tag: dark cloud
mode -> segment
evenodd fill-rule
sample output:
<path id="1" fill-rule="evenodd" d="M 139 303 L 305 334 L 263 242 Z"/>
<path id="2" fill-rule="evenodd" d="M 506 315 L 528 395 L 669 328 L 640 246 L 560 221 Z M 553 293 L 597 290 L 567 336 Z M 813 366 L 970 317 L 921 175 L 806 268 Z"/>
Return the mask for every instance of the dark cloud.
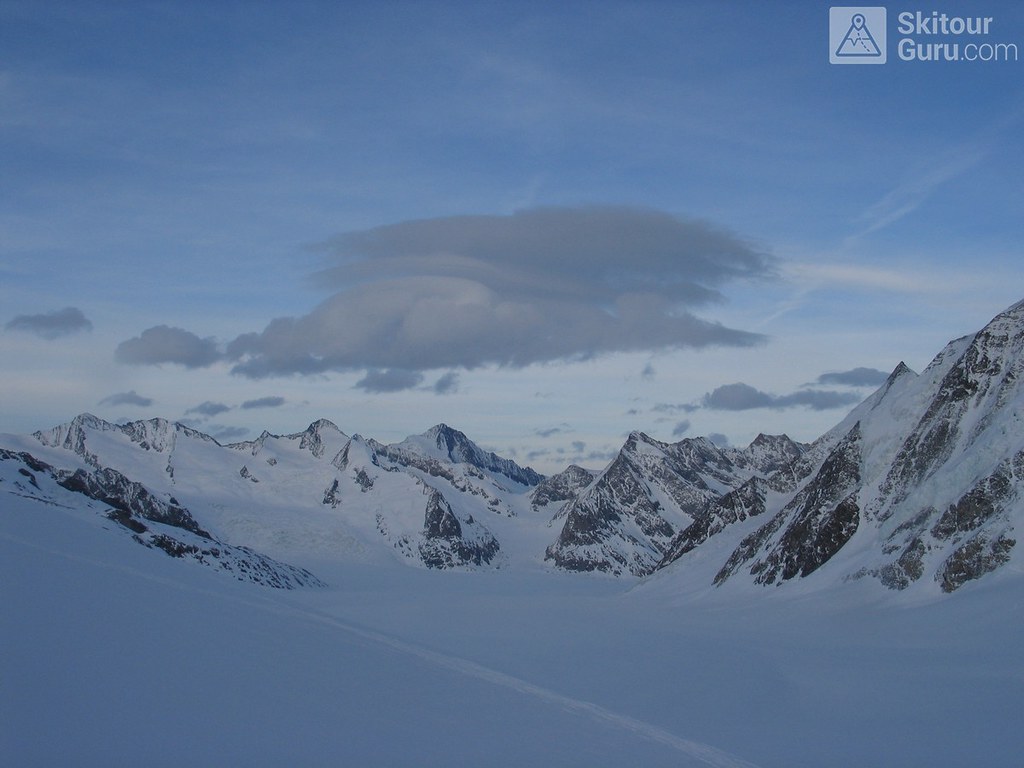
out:
<path id="1" fill-rule="evenodd" d="M 654 379 L 656 375 L 656 371 L 651 363 L 647 363 L 644 367 L 641 372 L 641 378 L 649 381 Z"/>
<path id="2" fill-rule="evenodd" d="M 889 374 L 881 370 L 863 367 L 859 367 L 848 371 L 826 373 L 819 376 L 816 383 L 822 385 L 840 385 L 856 387 L 874 387 L 879 386 L 887 380 Z"/>
<path id="3" fill-rule="evenodd" d="M 771 407 L 775 401 L 774 397 L 751 386 L 743 383 L 735 383 L 718 387 L 712 392 L 705 395 L 703 399 L 704 406 L 712 409 L 733 411 Z"/>
<path id="4" fill-rule="evenodd" d="M 355 384 L 356 387 L 372 393 L 390 393 L 415 388 L 423 381 L 424 376 L 420 372 L 403 369 L 390 369 L 384 370 L 370 369 L 362 379 Z"/>
<path id="5" fill-rule="evenodd" d="M 535 430 L 535 434 L 541 437 L 546 438 L 559 434 L 563 432 L 562 428 L 558 427 L 554 427 L 550 428 L 539 429 Z"/>
<path id="6" fill-rule="evenodd" d="M 578 454 L 582 454 L 586 447 L 585 442 L 581 441 L 573 441 L 571 444 L 572 450 Z"/>
<path id="7" fill-rule="evenodd" d="M 72 307 L 67 307 L 63 309 L 47 313 L 31 315 L 18 315 L 5 324 L 5 329 L 29 332 L 50 340 L 77 332 L 91 330 L 93 326 L 80 309 Z"/>
<path id="8" fill-rule="evenodd" d="M 212 417 L 230 410 L 230 406 L 220 403 L 216 403 L 207 401 L 186 410 L 184 414 L 190 414 L 195 413 L 207 417 Z"/>
<path id="9" fill-rule="evenodd" d="M 691 422 L 687 420 L 684 420 L 677 423 L 673 430 L 672 435 L 675 437 L 681 437 L 689 431 L 691 427 Z"/>
<path id="10" fill-rule="evenodd" d="M 151 398 L 140 396 L 133 390 L 128 392 L 112 394 L 98 402 L 102 405 L 111 405 L 115 406 L 126 405 L 145 407 L 151 406 L 155 401 Z"/>
<path id="11" fill-rule="evenodd" d="M 730 447 L 730 443 L 729 439 L 726 435 L 719 433 L 712 433 L 707 436 L 708 441 L 709 440 L 717 446 L 721 448 L 726 448 Z"/>
<path id="12" fill-rule="evenodd" d="M 139 336 L 122 342 L 115 350 L 115 359 L 123 363 L 144 365 L 148 364 L 177 363 L 189 368 L 207 367 L 223 357 L 212 338 L 203 338 L 183 329 L 161 325 L 147 329 Z"/>
<path id="13" fill-rule="evenodd" d="M 432 388 L 435 393 L 441 395 L 452 394 L 458 391 L 459 385 L 459 376 L 457 372 L 451 371 L 442 375 L 434 384 Z"/>
<path id="14" fill-rule="evenodd" d="M 817 410 L 825 410 L 853 404 L 861 399 L 857 394 L 808 389 L 785 395 L 774 395 L 764 392 L 744 383 L 735 383 L 722 386 L 705 395 L 702 402 L 705 407 L 717 410 L 739 411 L 759 408 L 782 409 L 801 406 Z"/>
<path id="15" fill-rule="evenodd" d="M 239 406 L 243 409 L 270 408 L 280 407 L 286 403 L 285 398 L 278 396 L 268 396 L 261 398 L 245 401 Z"/>
<path id="16" fill-rule="evenodd" d="M 325 245 L 339 264 L 319 277 L 319 282 L 338 285 L 338 292 L 305 316 L 274 319 L 262 332 L 242 335 L 227 345 L 237 373 L 252 377 L 356 369 L 397 369 L 413 371 L 498 364 L 518 367 L 545 361 L 589 358 L 611 352 L 704 347 L 717 345 L 750 346 L 764 341 L 762 336 L 701 319 L 689 310 L 722 299 L 718 287 L 730 280 L 765 277 L 771 272 L 768 258 L 736 236 L 703 221 L 683 219 L 652 210 L 595 207 L 526 210 L 509 216 L 462 216 L 410 221 L 345 234 Z"/>

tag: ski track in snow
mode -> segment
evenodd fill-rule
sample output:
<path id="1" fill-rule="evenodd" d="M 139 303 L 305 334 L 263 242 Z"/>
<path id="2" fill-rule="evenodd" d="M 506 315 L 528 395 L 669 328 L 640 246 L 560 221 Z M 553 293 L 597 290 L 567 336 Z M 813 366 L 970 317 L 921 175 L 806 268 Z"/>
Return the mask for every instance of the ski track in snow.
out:
<path id="1" fill-rule="evenodd" d="M 1 532 L 0 538 L 66 559 L 121 572 L 166 586 L 230 601 L 248 607 L 318 623 L 388 648 L 398 653 L 415 657 L 436 666 L 529 696 L 567 711 L 622 730 L 673 749 L 700 763 L 718 768 L 759 768 L 754 764 L 712 746 L 683 738 L 647 722 L 614 712 L 591 702 L 570 697 L 471 661 L 432 650 L 368 629 L 355 626 L 314 610 L 295 607 L 268 596 L 261 600 L 249 599 L 211 589 L 205 589 L 148 573 L 131 567 L 44 547 L 35 542 Z"/>
<path id="2" fill-rule="evenodd" d="M 415 656 L 434 665 L 533 697 L 571 712 L 621 729 L 676 750 L 705 764 L 719 768 L 758 768 L 754 764 L 736 757 L 709 745 L 682 738 L 649 723 L 619 714 L 587 701 L 575 699 L 468 660 L 429 650 L 374 631 L 355 627 L 328 616 L 312 611 L 298 610 L 285 606 L 275 606 L 276 610 L 328 625 L 404 654 Z"/>

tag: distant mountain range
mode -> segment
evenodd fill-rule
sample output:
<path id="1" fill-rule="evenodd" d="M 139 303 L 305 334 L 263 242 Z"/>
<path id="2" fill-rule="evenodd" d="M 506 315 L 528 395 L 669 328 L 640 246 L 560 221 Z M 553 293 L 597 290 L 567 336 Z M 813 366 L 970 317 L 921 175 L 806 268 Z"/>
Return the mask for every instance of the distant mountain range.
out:
<path id="1" fill-rule="evenodd" d="M 427 568 L 545 568 L 675 580 L 681 585 L 776 585 L 812 577 L 821 587 L 867 577 L 891 589 L 952 590 L 998 570 L 1015 558 L 1015 531 L 1024 516 L 1024 306 L 1023 301 L 1006 310 L 979 332 L 951 342 L 920 375 L 901 363 L 880 388 L 832 429 L 808 446 L 782 436 L 759 435 L 746 449 L 722 448 L 703 437 L 666 444 L 634 431 L 611 463 L 599 473 L 573 466 L 550 478 L 480 448 L 463 433 L 444 424 L 390 446 L 343 431 L 326 419 L 315 422 L 302 432 L 225 445 L 198 431 L 160 418 L 117 425 L 85 413 L 52 429 L 24 436 L 0 435 L 0 491 L 107 517 L 114 532 L 166 554 L 195 561 L 242 578 L 277 587 L 316 587 L 319 579 L 307 569 L 285 564 L 329 559 L 390 560 Z"/>

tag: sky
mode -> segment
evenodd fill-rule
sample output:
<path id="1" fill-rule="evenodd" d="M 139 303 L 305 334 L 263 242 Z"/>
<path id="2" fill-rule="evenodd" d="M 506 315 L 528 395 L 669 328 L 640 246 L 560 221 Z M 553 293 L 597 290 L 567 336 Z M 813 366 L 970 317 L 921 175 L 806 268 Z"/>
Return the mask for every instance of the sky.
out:
<path id="1" fill-rule="evenodd" d="M 834 65 L 828 2 L 165 2 L 115 3 L 0 0 L 0 431 L 20 433 L 51 427 L 86 411 L 116 422 L 159 416 L 188 424 L 225 442 L 297 432 L 322 417 L 344 430 L 392 443 L 444 421 L 491 450 L 551 474 L 573 463 L 600 470 L 634 429 L 666 442 L 702 435 L 741 447 L 762 431 L 810 442 L 836 423 L 902 361 L 919 372 L 950 339 L 975 331 L 1024 295 L 1024 60 L 1023 5 L 1009 1 L 887 6 L 883 65 Z M 987 35 L 941 35 L 932 10 L 954 17 L 990 18 Z M 956 45 L 961 61 L 921 61 L 934 43 Z"/>

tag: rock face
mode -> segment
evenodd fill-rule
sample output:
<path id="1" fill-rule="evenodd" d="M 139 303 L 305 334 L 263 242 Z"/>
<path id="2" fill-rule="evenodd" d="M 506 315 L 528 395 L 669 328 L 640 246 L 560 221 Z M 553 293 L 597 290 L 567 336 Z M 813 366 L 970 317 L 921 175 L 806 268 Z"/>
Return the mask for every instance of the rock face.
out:
<path id="1" fill-rule="evenodd" d="M 186 530 L 208 540 L 212 537 L 201 528 L 189 512 L 172 501 L 163 501 L 155 497 L 141 484 L 129 480 L 114 469 L 103 468 L 90 472 L 80 469 L 70 473 L 51 470 L 58 483 L 65 488 L 110 505 L 115 513 L 113 518 L 121 522 L 139 518 Z"/>
<path id="2" fill-rule="evenodd" d="M 470 516 L 464 522 L 460 522 L 443 496 L 437 490 L 430 490 L 424 518 L 423 539 L 418 547 L 421 558 L 427 567 L 439 569 L 470 565 L 482 566 L 490 563 L 501 549 L 493 535 Z"/>
<path id="3" fill-rule="evenodd" d="M 616 574 L 628 573 L 639 576 L 652 572 L 664 559 L 677 532 L 704 516 L 708 507 L 722 496 L 721 487 L 736 489 L 752 476 L 751 472 L 740 467 L 731 457 L 705 438 L 687 439 L 674 444 L 659 442 L 640 432 L 631 434 L 616 458 L 580 495 L 565 507 L 565 522 L 557 539 L 547 550 L 545 558 L 564 570 L 606 572 Z"/>
<path id="4" fill-rule="evenodd" d="M 816 572 L 848 547 L 852 552 L 834 574 L 838 578 L 874 577 L 889 588 L 903 590 L 920 583 L 950 592 L 1009 563 L 1016 543 L 1014 531 L 1024 515 L 1021 492 L 1024 481 L 1024 301 L 1003 312 L 979 333 L 952 341 L 919 376 L 901 363 L 883 386 L 834 429 L 814 443 L 794 467 L 797 492 L 769 522 L 743 539 L 714 579 L 720 584 L 747 571 L 757 583 L 772 584 Z"/>
<path id="5" fill-rule="evenodd" d="M 657 568 L 663 568 L 699 546 L 732 525 L 764 513 L 766 508 L 766 481 L 756 475 L 737 488 L 712 501 L 697 517 L 694 522 L 679 533 L 671 542 Z"/>
<path id="6" fill-rule="evenodd" d="M 567 469 L 542 481 L 530 493 L 531 506 L 535 511 L 555 505 L 559 508 L 554 518 L 564 517 L 564 503 L 576 498 L 582 490 L 592 482 L 596 473 L 590 471 L 576 465 L 570 465 Z"/>
<path id="7" fill-rule="evenodd" d="M 858 422 L 829 455 L 816 474 L 784 508 L 758 530 L 744 539 L 715 578 L 716 583 L 722 582 L 750 560 L 757 558 L 749 570 L 759 584 L 771 584 L 812 573 L 830 559 L 856 532 L 859 522 L 859 509 L 856 498 L 860 475 L 860 426 Z"/>

